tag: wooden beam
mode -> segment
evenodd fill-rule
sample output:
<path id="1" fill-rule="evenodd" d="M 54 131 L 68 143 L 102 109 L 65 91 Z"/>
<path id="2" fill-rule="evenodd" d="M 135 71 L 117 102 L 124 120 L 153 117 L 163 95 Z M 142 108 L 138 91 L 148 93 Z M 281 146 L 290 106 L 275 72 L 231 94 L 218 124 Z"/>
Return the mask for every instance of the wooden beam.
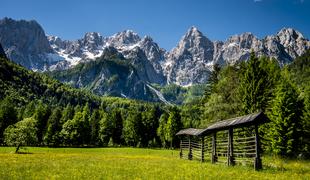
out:
<path id="1" fill-rule="evenodd" d="M 189 136 L 189 148 L 188 159 L 191 160 L 192 160 L 192 149 L 191 140 L 191 136 Z"/>
<path id="2" fill-rule="evenodd" d="M 231 166 L 235 165 L 233 151 L 233 128 L 230 128 L 228 131 L 228 150 L 227 159 L 228 163 L 226 163 L 230 166 Z"/>
<path id="3" fill-rule="evenodd" d="M 204 162 L 204 137 L 201 137 L 201 162 Z"/>
<path id="4" fill-rule="evenodd" d="M 183 156 L 182 145 L 182 138 L 180 141 L 180 158 L 184 157 Z"/>
<path id="5" fill-rule="evenodd" d="M 262 164 L 260 154 L 260 140 L 258 132 L 258 125 L 255 125 L 255 155 L 256 153 L 255 157 L 254 168 L 256 170 L 262 169 Z"/>
<path id="6" fill-rule="evenodd" d="M 217 162 L 216 147 L 216 133 L 217 132 L 213 133 L 212 140 L 212 152 L 211 161 L 212 163 L 216 163 Z"/>

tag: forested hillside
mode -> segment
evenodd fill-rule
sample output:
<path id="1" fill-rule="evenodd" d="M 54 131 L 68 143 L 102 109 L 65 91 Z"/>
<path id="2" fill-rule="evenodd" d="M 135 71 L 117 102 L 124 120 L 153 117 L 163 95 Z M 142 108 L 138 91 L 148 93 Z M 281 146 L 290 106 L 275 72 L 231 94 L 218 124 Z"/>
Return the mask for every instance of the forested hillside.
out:
<path id="1" fill-rule="evenodd" d="M 163 112 L 165 113 L 174 126 L 175 122 L 180 122 L 180 116 L 175 116 L 175 113 L 179 113 L 177 108 L 164 107 L 162 104 L 157 104 L 118 98 L 101 97 L 93 95 L 89 92 L 72 88 L 59 82 L 43 74 L 32 72 L 6 59 L 1 57 L 0 62 L 0 108 L 0 135 L 1 144 L 5 143 L 10 144 L 11 141 L 4 139 L 4 134 L 8 136 L 24 125 L 23 120 L 30 128 L 32 125 L 36 132 L 36 137 L 25 144 L 32 145 L 65 146 L 72 145 L 77 146 L 92 145 L 96 145 L 104 146 L 108 145 L 149 146 L 159 146 L 166 141 L 174 141 L 174 133 L 181 128 L 181 124 L 175 129 L 170 129 L 165 121 L 164 126 L 169 134 L 161 139 L 157 134 L 157 129 L 159 125 L 159 118 Z"/>
<path id="2" fill-rule="evenodd" d="M 63 84 L 43 74 L 32 72 L 2 57 L 0 63 L 0 123 L 1 143 L 10 145 L 17 140 L 14 134 L 26 126 L 35 131 L 34 137 L 30 138 L 31 141 L 24 141 L 19 145 L 68 146 L 123 146 L 146 147 L 177 147 L 178 143 L 175 133 L 183 128 L 194 127 L 206 127 L 212 122 L 260 111 L 265 112 L 272 121 L 261 127 L 260 131 L 263 136 L 263 151 L 286 156 L 300 156 L 309 157 L 310 134 L 309 109 L 310 105 L 309 96 L 310 78 L 309 69 L 310 51 L 299 57 L 290 65 L 280 67 L 277 60 L 266 57 L 257 58 L 252 52 L 249 61 L 237 63 L 232 66 L 220 67 L 216 66 L 209 79 L 207 86 L 201 86 L 205 91 L 203 96 L 194 98 L 195 100 L 181 106 L 168 106 L 158 103 L 150 103 L 119 98 L 101 97 L 93 95 L 86 90 L 78 90 Z M 168 90 L 162 89 L 168 93 L 183 90 L 176 87 L 170 86 Z"/>

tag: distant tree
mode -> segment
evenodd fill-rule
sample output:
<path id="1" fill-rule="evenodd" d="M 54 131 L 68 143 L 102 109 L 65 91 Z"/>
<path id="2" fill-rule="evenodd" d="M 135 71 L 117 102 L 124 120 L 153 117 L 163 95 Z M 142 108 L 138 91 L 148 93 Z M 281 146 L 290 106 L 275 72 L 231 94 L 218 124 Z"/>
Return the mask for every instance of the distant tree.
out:
<path id="1" fill-rule="evenodd" d="M 44 139 L 44 143 L 49 146 L 59 146 L 61 142 L 60 131 L 61 133 L 62 127 L 61 121 L 62 113 L 61 108 L 59 107 L 55 107 L 57 108 L 53 109 L 52 113 L 48 120 L 46 133 L 45 134 Z"/>
<path id="2" fill-rule="evenodd" d="M 188 106 L 189 105 L 183 105 L 181 108 L 181 112 L 180 112 L 182 123 L 185 129 L 186 128 L 194 127 L 198 127 L 200 126 L 200 122 L 202 114 L 203 113 L 202 108 L 200 104 L 196 105 L 192 105 Z"/>
<path id="3" fill-rule="evenodd" d="M 158 128 L 158 124 L 156 108 L 153 106 L 146 106 L 144 110 L 141 114 L 142 114 L 142 126 L 140 126 L 141 138 L 141 142 L 144 147 L 148 146 L 153 143 L 152 141 L 156 136 L 156 129 Z"/>
<path id="4" fill-rule="evenodd" d="M 99 122 L 99 130 L 98 134 L 100 141 L 102 145 L 107 146 L 109 142 L 109 141 L 112 136 L 113 125 L 111 120 L 109 118 L 108 120 L 108 115 L 106 113 L 102 112 L 101 114 L 101 118 Z"/>
<path id="5" fill-rule="evenodd" d="M 143 128 L 141 113 L 134 111 L 130 111 L 124 123 L 123 133 L 124 139 L 127 145 L 133 146 L 137 146 L 141 141 L 141 131 L 146 131 Z"/>
<path id="6" fill-rule="evenodd" d="M 38 142 L 41 143 L 43 139 L 43 136 L 46 130 L 47 121 L 48 121 L 50 114 L 51 114 L 50 109 L 48 106 L 43 104 L 42 101 L 39 101 L 37 104 L 35 111 L 33 116 L 36 121 L 38 131 L 37 132 Z"/>
<path id="7" fill-rule="evenodd" d="M 99 129 L 99 122 L 101 118 L 101 114 L 100 111 L 101 110 L 95 109 L 92 114 L 90 118 L 90 125 L 91 131 L 90 140 L 91 144 L 98 145 L 98 144 L 99 138 L 98 140 L 99 133 L 98 135 Z"/>
<path id="8" fill-rule="evenodd" d="M 23 118 L 28 118 L 33 116 L 35 112 L 36 108 L 36 102 L 34 101 L 30 101 L 26 106 L 26 107 L 23 113 Z"/>
<path id="9" fill-rule="evenodd" d="M 4 131 L 8 126 L 13 124 L 17 122 L 17 112 L 16 112 L 14 104 L 12 98 L 8 97 L 7 97 L 2 101 L 0 103 L 0 144 L 3 143 L 3 135 Z"/>
<path id="10" fill-rule="evenodd" d="M 179 111 L 176 107 L 172 107 L 169 113 L 169 117 L 165 126 L 165 138 L 170 144 L 170 148 L 171 148 L 177 145 L 177 138 L 176 134 L 182 127 L 181 118 L 179 112 Z"/>
<path id="11" fill-rule="evenodd" d="M 86 103 L 83 108 L 83 129 L 82 127 L 81 132 L 83 139 L 83 144 L 90 144 L 91 132 L 90 134 L 91 130 L 90 121 L 91 114 L 90 107 L 88 103 Z"/>
<path id="12" fill-rule="evenodd" d="M 219 64 L 215 64 L 213 67 L 213 69 L 210 74 L 207 82 L 208 85 L 205 90 L 204 95 L 204 99 L 207 100 L 212 93 L 213 93 L 220 78 L 219 76 L 220 74 L 221 68 Z"/>
<path id="13" fill-rule="evenodd" d="M 271 144 L 271 151 L 277 154 L 284 156 L 291 156 L 295 155 L 298 151 L 298 144 L 300 132 L 301 122 L 301 106 L 300 102 L 298 98 L 299 95 L 295 86 L 289 79 L 288 73 L 285 69 L 279 85 L 276 90 L 276 96 L 272 104 L 271 112 L 269 114 L 271 121 L 269 128 L 269 136 Z"/>
<path id="14" fill-rule="evenodd" d="M 157 129 L 157 136 L 160 138 L 162 146 L 165 147 L 167 147 L 167 143 L 166 134 L 165 135 L 166 129 L 165 129 L 169 116 L 169 114 L 165 112 L 160 116 L 159 123 L 159 127 Z"/>
<path id="15" fill-rule="evenodd" d="M 122 136 L 123 122 L 120 110 L 114 109 L 109 114 L 109 119 L 112 123 L 112 137 L 113 143 L 117 144 L 121 144 L 122 142 Z"/>
<path id="16" fill-rule="evenodd" d="M 81 112 L 76 112 L 73 119 L 71 120 L 69 120 L 63 124 L 63 127 L 61 131 L 61 135 L 64 139 L 66 143 L 66 144 L 73 145 L 81 145 L 83 142 L 83 138 L 81 132 L 84 125 L 83 118 L 83 113 Z"/>
<path id="17" fill-rule="evenodd" d="M 61 132 L 61 134 L 64 138 L 66 142 L 66 143 L 70 144 L 75 145 L 89 144 L 90 131 L 89 118 L 90 112 L 88 104 L 85 104 L 85 105 L 82 112 L 75 112 L 73 119 L 69 120 L 63 124 L 63 128 Z"/>
<path id="18" fill-rule="evenodd" d="M 71 120 L 74 116 L 74 108 L 71 104 L 67 104 L 67 106 L 63 109 L 62 113 L 62 117 L 61 118 L 60 123 L 63 124 L 69 120 Z"/>
<path id="19" fill-rule="evenodd" d="M 33 145 L 33 144 L 37 143 L 37 136 L 36 132 L 37 130 L 36 126 L 36 122 L 34 118 L 27 118 L 21 121 L 20 121 L 13 125 L 11 125 L 5 130 L 4 135 L 5 139 L 5 143 L 10 146 L 15 146 L 16 148 L 15 154 L 16 152 L 17 154 L 21 146 Z"/>

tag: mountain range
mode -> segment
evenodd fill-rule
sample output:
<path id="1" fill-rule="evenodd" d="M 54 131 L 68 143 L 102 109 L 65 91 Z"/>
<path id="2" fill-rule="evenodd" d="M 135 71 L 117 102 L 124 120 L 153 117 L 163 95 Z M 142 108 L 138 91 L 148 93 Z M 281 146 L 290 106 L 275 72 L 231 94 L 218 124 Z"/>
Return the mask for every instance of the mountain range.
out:
<path id="1" fill-rule="evenodd" d="M 0 41 L 8 58 L 34 71 L 51 71 L 51 75 L 62 81 L 70 84 L 75 87 L 85 87 L 100 95 L 106 94 L 148 100 L 161 95 L 151 85 L 158 84 L 162 85 L 175 84 L 182 86 L 190 86 L 194 84 L 201 84 L 206 82 L 215 64 L 228 65 L 248 59 L 252 49 L 258 57 L 265 55 L 276 58 L 281 65 L 289 63 L 298 56 L 302 55 L 310 46 L 310 41 L 299 32 L 291 28 L 283 28 L 276 34 L 260 39 L 249 32 L 229 37 L 226 41 L 212 41 L 195 27 L 191 27 L 180 40 L 176 47 L 169 51 L 162 48 L 149 36 L 141 37 L 132 30 L 127 30 L 117 33 L 112 36 L 105 37 L 96 32 L 87 33 L 80 39 L 72 41 L 62 39 L 56 36 L 46 35 L 43 29 L 36 21 L 16 20 L 9 18 L 5 18 L 0 21 Z"/>

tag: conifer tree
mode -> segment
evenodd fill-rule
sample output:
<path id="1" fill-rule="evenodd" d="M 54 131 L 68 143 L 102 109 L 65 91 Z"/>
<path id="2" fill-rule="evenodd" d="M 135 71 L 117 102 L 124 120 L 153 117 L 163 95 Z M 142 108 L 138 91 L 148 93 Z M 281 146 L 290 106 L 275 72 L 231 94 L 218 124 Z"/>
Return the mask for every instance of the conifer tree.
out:
<path id="1" fill-rule="evenodd" d="M 272 74 L 277 72 L 270 72 L 271 74 L 267 73 L 269 72 L 269 66 L 271 61 L 267 57 L 262 57 L 259 59 L 256 57 L 254 52 L 251 52 L 250 58 L 245 67 L 246 68 L 244 71 L 240 81 L 239 92 L 239 96 L 242 103 L 243 114 L 248 114 L 256 112 L 260 110 L 264 111 L 268 105 L 272 95 L 272 89 L 274 86 L 274 80 L 271 75 Z"/>
<path id="2" fill-rule="evenodd" d="M 45 134 L 44 139 L 44 143 L 49 146 L 59 146 L 61 142 L 61 139 L 60 132 L 62 128 L 61 117 L 62 117 L 62 113 L 61 108 L 57 107 L 52 111 L 52 112 L 48 120 L 46 133 Z"/>
<path id="3" fill-rule="evenodd" d="M 17 113 L 15 108 L 14 105 L 12 98 L 8 97 L 6 97 L 2 102 L 1 100 L 0 107 L 0 144 L 3 143 L 3 133 L 4 131 L 8 126 L 13 124 L 17 122 Z"/>
<path id="4" fill-rule="evenodd" d="M 113 125 L 111 120 L 109 118 L 108 120 L 108 115 L 104 112 L 102 110 L 101 114 L 101 118 L 99 122 L 99 130 L 98 134 L 100 141 L 103 146 L 107 146 L 109 142 L 109 141 L 112 136 Z"/>
<path id="5" fill-rule="evenodd" d="M 167 146 L 167 141 L 165 133 L 165 129 L 167 121 L 169 117 L 169 114 L 165 112 L 160 116 L 159 123 L 159 127 L 157 129 L 157 137 L 158 135 L 161 141 L 162 146 L 165 147 Z"/>
<path id="6" fill-rule="evenodd" d="M 99 122 L 101 118 L 100 110 L 96 109 L 95 109 L 92 114 L 90 118 L 90 126 L 91 130 L 90 139 L 91 144 L 96 145 L 98 145 L 98 139 L 99 141 L 98 136 L 99 126 Z"/>
<path id="7" fill-rule="evenodd" d="M 176 107 L 172 107 L 169 113 L 169 117 L 165 126 L 165 138 L 170 144 L 170 148 L 171 148 L 177 145 L 177 140 L 176 133 L 182 128 L 181 119 L 179 112 L 179 111 Z"/>
<path id="8" fill-rule="evenodd" d="M 299 95 L 295 86 L 290 80 L 288 75 L 288 71 L 284 69 L 280 84 L 277 86 L 275 98 L 272 104 L 271 112 L 270 110 L 269 115 L 272 122 L 270 123 L 269 130 L 269 138 L 271 145 L 270 150 L 276 154 L 284 156 L 291 156 L 295 155 L 294 153 L 298 152 L 298 145 L 300 129 L 301 113 L 300 103 L 298 99 L 298 95 Z"/>
<path id="9" fill-rule="evenodd" d="M 38 141 L 40 144 L 43 140 L 43 137 L 46 130 L 47 121 L 48 121 L 50 114 L 51 114 L 50 109 L 48 106 L 43 104 L 42 101 L 39 101 L 37 104 L 35 111 L 33 116 L 36 121 L 37 129 L 38 129 L 37 134 Z"/>

